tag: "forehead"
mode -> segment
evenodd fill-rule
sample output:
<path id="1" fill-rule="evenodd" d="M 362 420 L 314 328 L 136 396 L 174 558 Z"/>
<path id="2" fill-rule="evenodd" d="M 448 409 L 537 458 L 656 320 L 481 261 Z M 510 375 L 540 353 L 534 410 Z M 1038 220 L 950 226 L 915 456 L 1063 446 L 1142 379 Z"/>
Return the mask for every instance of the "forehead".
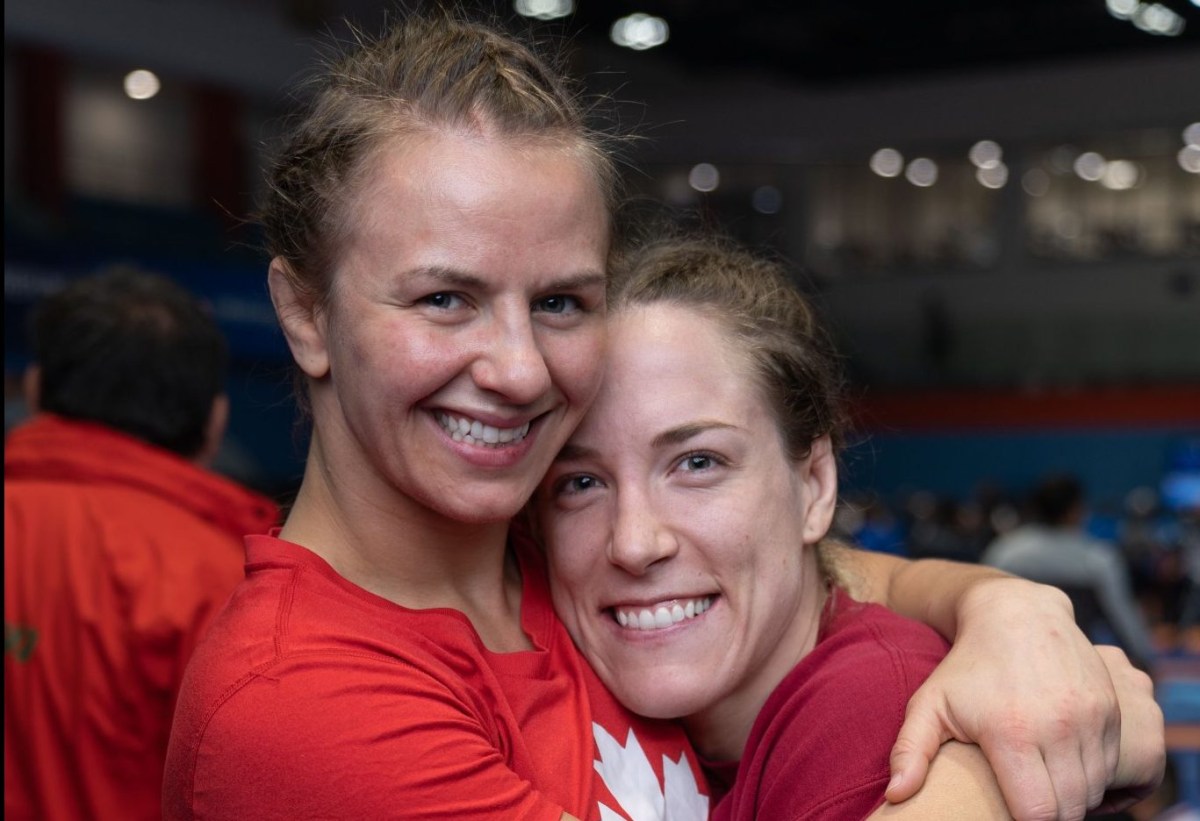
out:
<path id="1" fill-rule="evenodd" d="M 723 323 L 704 311 L 669 303 L 659 303 L 625 309 L 609 318 L 609 364 L 595 412 L 617 418 L 661 421 L 663 427 L 669 426 L 664 415 L 669 413 L 673 424 L 685 416 L 761 417 L 766 411 L 750 360 Z"/>
<path id="2" fill-rule="evenodd" d="M 514 136 L 468 130 L 428 129 L 384 138 L 363 159 L 352 188 L 357 189 L 359 199 L 393 198 L 397 196 L 421 197 L 436 203 L 470 209 L 502 202 L 513 197 L 555 205 L 570 197 L 596 200 L 602 214 L 607 218 L 607 208 L 593 160 L 583 144 L 558 136 Z"/>
<path id="3" fill-rule="evenodd" d="M 387 138 L 363 165 L 342 215 L 345 252 L 368 255 L 389 266 L 494 267 L 503 258 L 505 267 L 528 269 L 541 276 L 541 268 L 595 268 L 602 265 L 608 246 L 608 214 L 602 191 L 584 153 L 559 140 L 438 131 Z"/>

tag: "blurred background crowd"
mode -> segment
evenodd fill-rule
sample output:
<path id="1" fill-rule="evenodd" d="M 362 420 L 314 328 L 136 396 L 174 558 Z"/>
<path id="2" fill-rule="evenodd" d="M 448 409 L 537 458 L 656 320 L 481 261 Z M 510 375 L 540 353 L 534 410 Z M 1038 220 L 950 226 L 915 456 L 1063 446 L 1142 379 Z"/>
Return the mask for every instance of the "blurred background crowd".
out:
<path id="1" fill-rule="evenodd" d="M 845 498 L 837 523 L 839 537 L 877 551 L 998 563 L 997 541 L 1063 527 L 1104 567 L 1106 593 L 1075 591 L 1077 612 L 1095 608 L 1095 638 L 1119 643 L 1154 674 L 1170 725 L 1178 802 L 1200 807 L 1200 7 L 1195 0 L 918 0 L 914 2 L 729 0 L 518 0 L 476 4 L 564 42 L 563 59 L 603 115 L 632 137 L 622 148 L 632 195 L 721 226 L 741 240 L 788 257 L 833 324 L 849 370 L 859 434 L 843 461 Z M 4 37 L 5 431 L 25 417 L 19 378 L 30 357 L 25 331 L 28 308 L 73 279 L 119 262 L 166 274 L 204 299 L 230 341 L 230 426 L 215 467 L 285 506 L 300 477 L 304 438 L 296 426 L 289 358 L 272 313 L 252 213 L 267 152 L 290 101 L 282 95 L 317 60 L 322 37 L 351 37 L 347 21 L 374 30 L 395 6 L 362 0 L 6 0 Z M 1038 493 L 1065 480 L 1078 491 L 1073 515 L 1051 523 Z M 1145 647 L 1110 609 L 1123 595 L 1145 627 Z"/>

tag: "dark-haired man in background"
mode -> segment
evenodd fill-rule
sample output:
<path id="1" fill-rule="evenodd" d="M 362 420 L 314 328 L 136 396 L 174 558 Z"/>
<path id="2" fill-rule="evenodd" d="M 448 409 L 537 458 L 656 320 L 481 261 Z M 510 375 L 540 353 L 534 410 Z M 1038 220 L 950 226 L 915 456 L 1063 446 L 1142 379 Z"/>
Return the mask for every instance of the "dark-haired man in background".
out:
<path id="1" fill-rule="evenodd" d="M 1046 476 L 1034 489 L 1029 504 L 1032 520 L 998 537 L 983 553 L 982 562 L 1021 577 L 1059 587 L 1071 597 L 1080 626 L 1095 641 L 1115 641 L 1126 653 L 1133 664 L 1148 672 L 1152 669 L 1154 650 L 1150 635 L 1134 595 L 1123 557 L 1114 546 L 1089 536 L 1084 529 L 1087 512 L 1083 485 L 1077 477 L 1068 474 Z M 1099 635 L 1096 630 L 1105 630 L 1110 635 Z"/>
<path id="2" fill-rule="evenodd" d="M 175 699 L 184 667 L 199 637 L 243 575 L 242 535 L 269 529 L 280 516 L 274 502 L 206 469 L 224 434 L 228 406 L 224 391 L 227 344 L 213 320 L 189 293 L 161 276 L 122 268 L 82 279 L 44 300 L 32 315 L 33 364 L 25 374 L 25 394 L 33 418 L 11 431 L 5 447 L 5 742 L 5 811 L 8 818 L 154 818 L 160 816 L 162 771 Z"/>

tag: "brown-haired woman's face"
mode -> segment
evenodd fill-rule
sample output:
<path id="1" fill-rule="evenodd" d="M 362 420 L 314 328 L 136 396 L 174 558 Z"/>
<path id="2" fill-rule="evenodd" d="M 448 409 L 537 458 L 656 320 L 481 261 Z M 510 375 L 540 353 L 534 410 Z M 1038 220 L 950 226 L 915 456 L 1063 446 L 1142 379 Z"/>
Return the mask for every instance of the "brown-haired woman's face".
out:
<path id="1" fill-rule="evenodd" d="M 391 140 L 371 160 L 360 191 L 346 215 L 349 229 L 328 302 L 318 320 L 322 348 L 317 365 L 304 368 L 312 378 L 313 415 L 327 459 L 373 465 L 365 481 L 385 482 L 422 505 L 459 521 L 501 521 L 517 513 L 593 398 L 600 380 L 603 355 L 608 218 L 601 193 L 589 168 L 567 149 L 480 135 L 436 134 Z"/>
<path id="2" fill-rule="evenodd" d="M 797 462 L 788 457 L 774 417 L 753 376 L 748 359 L 715 320 L 687 307 L 658 303 L 626 309 L 610 318 L 608 370 L 597 400 L 537 491 L 537 511 L 548 549 L 556 608 L 572 635 L 608 687 L 634 711 L 662 718 L 691 715 L 729 699 L 763 697 L 804 653 L 806 607 L 819 606 L 821 584 L 814 559 L 804 547 L 825 535 L 836 494 L 836 469 L 826 440 L 819 440 L 810 457 Z"/>

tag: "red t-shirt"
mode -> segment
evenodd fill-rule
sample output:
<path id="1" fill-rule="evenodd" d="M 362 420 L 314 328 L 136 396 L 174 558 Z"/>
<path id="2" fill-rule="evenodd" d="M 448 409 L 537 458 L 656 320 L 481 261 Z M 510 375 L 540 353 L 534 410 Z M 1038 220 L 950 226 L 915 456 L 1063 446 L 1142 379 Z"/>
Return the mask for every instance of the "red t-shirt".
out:
<path id="1" fill-rule="evenodd" d="M 828 601 L 817 645 L 773 690 L 754 724 L 740 763 L 709 765 L 713 785 L 737 778 L 729 793 L 716 805 L 713 821 L 798 820 L 848 821 L 863 818 L 882 805 L 889 778 L 889 755 L 903 721 L 908 700 L 946 653 L 949 645 L 930 628 L 876 605 L 859 603 L 835 587 Z"/>
<path id="2" fill-rule="evenodd" d="M 243 576 L 243 536 L 250 532 L 265 532 L 278 522 L 278 508 L 269 500 L 176 455 L 100 425 L 41 414 L 12 431 L 5 445 L 4 596 L 5 627 L 4 700 L 5 816 L 10 819 L 154 819 L 160 816 L 163 767 L 176 694 L 187 661 L 203 631 Z"/>
<path id="3" fill-rule="evenodd" d="M 667 803 L 673 819 L 707 818 L 707 789 L 682 731 L 674 725 L 635 718 L 616 703 L 577 652 L 552 611 L 541 556 L 525 545 L 515 548 L 523 576 L 522 625 L 536 649 L 508 654 L 487 651 L 463 613 L 447 609 L 410 610 L 374 595 L 343 579 L 312 551 L 276 538 L 247 539 L 247 575 L 189 666 L 170 742 L 163 807 L 167 818 L 330 818 L 559 819 L 564 810 L 583 819 L 661 817 Z M 639 807 L 656 807 L 658 816 L 637 815 Z"/>

